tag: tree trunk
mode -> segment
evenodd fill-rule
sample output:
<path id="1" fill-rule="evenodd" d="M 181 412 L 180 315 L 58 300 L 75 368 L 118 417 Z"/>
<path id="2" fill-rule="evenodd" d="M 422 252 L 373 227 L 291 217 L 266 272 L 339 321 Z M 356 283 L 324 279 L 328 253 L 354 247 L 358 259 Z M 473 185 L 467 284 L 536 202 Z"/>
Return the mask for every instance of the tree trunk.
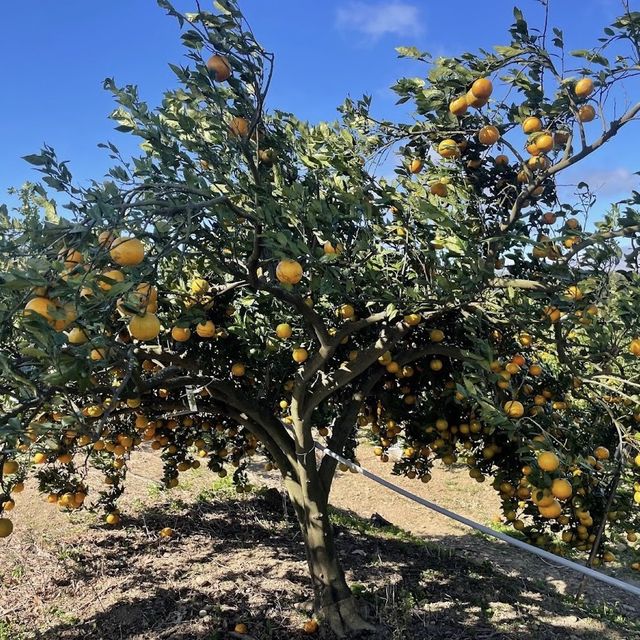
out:
<path id="1" fill-rule="evenodd" d="M 348 585 L 336 551 L 332 526 L 329 520 L 328 508 L 328 497 L 317 476 L 310 480 L 302 470 L 302 477 L 306 479 L 301 484 L 291 481 L 285 483 L 295 509 L 303 537 L 314 593 L 314 610 L 319 617 L 327 622 L 337 636 L 344 637 L 351 632 L 376 629 L 365 621 L 358 612 L 354 598 Z"/>

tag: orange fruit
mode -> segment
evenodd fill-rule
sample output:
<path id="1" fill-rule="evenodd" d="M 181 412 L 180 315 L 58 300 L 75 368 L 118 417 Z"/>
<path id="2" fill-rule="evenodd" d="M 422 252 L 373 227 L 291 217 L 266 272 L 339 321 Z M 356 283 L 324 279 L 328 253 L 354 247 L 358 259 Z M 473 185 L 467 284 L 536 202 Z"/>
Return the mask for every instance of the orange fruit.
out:
<path id="1" fill-rule="evenodd" d="M 292 355 L 293 359 L 296 363 L 301 364 L 307 360 L 308 356 L 308 351 L 302 347 L 294 348 Z"/>
<path id="2" fill-rule="evenodd" d="M 277 325 L 275 331 L 278 338 L 284 339 L 288 339 L 292 334 L 292 329 L 290 325 L 286 323 L 282 323 Z"/>
<path id="3" fill-rule="evenodd" d="M 434 195 L 442 197 L 446 197 L 448 193 L 448 188 L 446 184 L 442 182 L 435 182 L 430 187 L 430 192 Z"/>
<path id="4" fill-rule="evenodd" d="M 79 345 L 83 344 L 87 342 L 89 338 L 84 330 L 78 327 L 74 327 L 68 334 L 67 337 L 69 344 Z"/>
<path id="5" fill-rule="evenodd" d="M 460 150 L 455 140 L 451 139 L 443 139 L 438 145 L 437 151 L 442 157 L 447 159 L 452 158 L 458 157 L 460 154 Z"/>
<path id="6" fill-rule="evenodd" d="M 404 321 L 407 325 L 412 326 L 416 326 L 421 322 L 422 318 L 420 314 L 418 313 L 412 313 L 404 316 Z"/>
<path id="7" fill-rule="evenodd" d="M 58 258 L 64 262 L 64 265 L 67 270 L 71 270 L 83 262 L 83 256 L 78 250 L 74 249 L 66 249 L 68 250 L 63 250 L 59 253 Z"/>
<path id="8" fill-rule="evenodd" d="M 233 137 L 247 137 L 249 130 L 249 121 L 242 117 L 232 117 L 229 127 L 230 132 Z"/>
<path id="9" fill-rule="evenodd" d="M 177 326 L 172 328 L 171 333 L 172 338 L 177 342 L 184 342 L 190 339 L 191 334 L 191 330 L 189 328 L 177 327 Z"/>
<path id="10" fill-rule="evenodd" d="M 571 483 L 565 479 L 557 478 L 553 480 L 551 487 L 551 492 L 555 498 L 561 500 L 565 500 L 571 497 L 573 490 Z"/>
<path id="11" fill-rule="evenodd" d="M 494 161 L 496 165 L 501 166 L 507 165 L 509 163 L 509 159 L 507 155 L 501 154 L 497 156 L 496 157 Z"/>
<path id="12" fill-rule="evenodd" d="M 214 74 L 214 77 L 217 82 L 222 82 L 227 80 L 231 75 L 231 66 L 226 57 L 218 54 L 215 54 L 209 58 L 206 64 L 207 69 Z"/>
<path id="13" fill-rule="evenodd" d="M 430 361 L 429 366 L 431 370 L 435 372 L 440 371 L 443 367 L 443 362 L 439 359 L 434 359 Z"/>
<path id="14" fill-rule="evenodd" d="M 102 360 L 106 358 L 106 350 L 103 348 L 99 349 L 95 349 L 91 350 L 90 355 L 90 359 L 94 361 L 97 361 Z"/>
<path id="15" fill-rule="evenodd" d="M 53 321 L 53 314 L 56 310 L 56 306 L 54 302 L 47 297 L 37 296 L 28 301 L 24 309 L 24 315 L 28 316 L 35 313 L 41 316 L 50 322 Z"/>
<path id="16" fill-rule="evenodd" d="M 210 338 L 215 336 L 216 331 L 216 327 L 212 321 L 208 320 L 203 323 L 199 323 L 196 327 L 196 331 L 197 335 L 203 338 Z"/>
<path id="17" fill-rule="evenodd" d="M 578 110 L 578 118 L 580 122 L 590 122 L 594 120 L 596 115 L 595 108 L 591 105 L 587 104 L 582 106 Z"/>
<path id="18" fill-rule="evenodd" d="M 472 85 L 470 90 L 474 97 L 483 99 L 487 99 L 491 96 L 493 89 L 492 82 L 487 78 L 480 78 L 475 81 Z"/>
<path id="19" fill-rule="evenodd" d="M 113 269 L 115 270 L 107 270 L 98 276 L 97 284 L 102 291 L 109 291 L 112 287 L 114 283 L 122 282 L 126 279 L 124 275 L 121 271 Z"/>
<path id="20" fill-rule="evenodd" d="M 117 237 L 117 236 L 110 231 L 102 231 L 98 236 L 98 245 L 106 249 L 110 249 L 111 246 Z"/>
<path id="21" fill-rule="evenodd" d="M 420 158 L 415 158 L 411 160 L 409 167 L 409 171 L 413 174 L 419 173 L 422 170 L 423 166 L 423 162 Z"/>
<path id="22" fill-rule="evenodd" d="M 39 452 L 35 453 L 32 459 L 33 464 L 43 464 L 47 462 L 47 456 L 45 453 Z"/>
<path id="23" fill-rule="evenodd" d="M 586 77 L 581 79 L 575 84 L 574 91 L 577 97 L 582 99 L 587 97 L 593 92 L 594 88 L 594 84 L 591 78 Z"/>
<path id="24" fill-rule="evenodd" d="M 584 295 L 580 288 L 574 285 L 568 287 L 565 293 L 565 296 L 575 301 L 583 300 Z"/>
<path id="25" fill-rule="evenodd" d="M 557 218 L 555 214 L 551 212 L 548 212 L 543 215 L 542 219 L 544 223 L 550 225 L 555 224 Z"/>
<path id="26" fill-rule="evenodd" d="M 159 335 L 161 326 L 159 320 L 155 314 L 147 312 L 142 315 L 134 315 L 129 324 L 129 331 L 132 337 L 141 341 L 149 341 L 154 339 Z"/>
<path id="27" fill-rule="evenodd" d="M 512 418 L 521 418 L 524 414 L 524 407 L 521 402 L 516 400 L 506 401 L 503 407 L 504 410 L 507 415 Z"/>
<path id="28" fill-rule="evenodd" d="M 543 471 L 552 472 L 556 471 L 560 465 L 560 461 L 558 457 L 553 452 L 545 451 L 539 454 L 537 459 L 538 465 Z"/>
<path id="29" fill-rule="evenodd" d="M 543 370 L 541 366 L 536 364 L 534 364 L 529 367 L 529 372 L 531 376 L 537 377 L 541 375 Z"/>
<path id="30" fill-rule="evenodd" d="M 465 100 L 470 107 L 478 108 L 478 109 L 485 105 L 488 101 L 488 98 L 483 98 L 475 96 L 470 89 L 465 96 Z"/>
<path id="31" fill-rule="evenodd" d="M 355 310 L 352 304 L 345 304 L 340 306 L 338 310 L 338 314 L 341 318 L 346 319 L 352 319 L 355 315 Z"/>
<path id="32" fill-rule="evenodd" d="M 276 277 L 281 283 L 296 284 L 301 280 L 303 273 L 302 266 L 296 260 L 288 259 L 284 259 L 279 262 L 276 268 Z"/>
<path id="33" fill-rule="evenodd" d="M 542 130 L 542 121 L 537 117 L 533 116 L 529 116 L 523 121 L 522 126 L 524 133 L 528 135 Z"/>
<path id="34" fill-rule="evenodd" d="M 119 524 L 120 520 L 120 516 L 117 512 L 112 512 L 107 515 L 105 519 L 106 523 L 113 526 Z"/>
<path id="35" fill-rule="evenodd" d="M 551 519 L 556 518 L 561 515 L 562 511 L 562 506 L 557 500 L 553 500 L 551 504 L 547 506 L 538 506 L 540 514 L 542 517 Z"/>
<path id="36" fill-rule="evenodd" d="M 19 465 L 16 461 L 12 460 L 6 460 L 2 466 L 2 476 L 10 475 L 16 473 L 19 469 Z"/>
<path id="37" fill-rule="evenodd" d="M 144 258 L 145 252 L 143 243 L 138 238 L 118 238 L 111 244 L 110 255 L 112 260 L 117 264 L 121 266 L 134 266 L 140 264 Z"/>
<path id="38" fill-rule="evenodd" d="M 246 624 L 242 623 L 239 623 L 235 625 L 234 630 L 235 633 L 243 635 L 248 633 L 248 628 Z"/>
<path id="39" fill-rule="evenodd" d="M 545 132 L 535 137 L 534 143 L 539 152 L 545 153 L 552 150 L 554 142 L 553 141 L 553 136 L 547 132 Z"/>
<path id="40" fill-rule="evenodd" d="M 464 95 L 459 97 L 450 102 L 449 109 L 450 113 L 456 116 L 460 116 L 467 112 L 468 106 L 469 106 Z"/>
<path id="41" fill-rule="evenodd" d="M 0 538 L 5 538 L 9 536 L 13 531 L 13 524 L 10 519 L 4 518 L 0 518 Z"/>
<path id="42" fill-rule="evenodd" d="M 159 535 L 164 538 L 169 538 L 173 536 L 174 535 L 174 531 L 172 528 L 168 527 L 164 527 L 164 528 L 160 530 Z"/>
<path id="43" fill-rule="evenodd" d="M 602 446 L 598 446 L 594 451 L 594 456 L 595 456 L 597 460 L 605 460 L 609 459 L 610 455 L 609 451 L 606 447 Z"/>
<path id="44" fill-rule="evenodd" d="M 241 377 L 245 375 L 246 369 L 244 364 L 240 363 L 234 363 L 231 368 L 231 372 L 234 377 Z"/>
<path id="45" fill-rule="evenodd" d="M 499 131 L 496 127 L 492 125 L 488 125 L 481 128 L 478 134 L 478 138 L 480 143 L 484 145 L 491 145 L 495 143 L 500 137 Z"/>
<path id="46" fill-rule="evenodd" d="M 634 338 L 630 343 L 629 348 L 630 352 L 635 356 L 640 356 L 640 338 Z"/>
<path id="47" fill-rule="evenodd" d="M 429 335 L 431 341 L 434 342 L 439 343 L 443 341 L 445 337 L 445 335 L 443 331 L 439 329 L 432 329 Z"/>

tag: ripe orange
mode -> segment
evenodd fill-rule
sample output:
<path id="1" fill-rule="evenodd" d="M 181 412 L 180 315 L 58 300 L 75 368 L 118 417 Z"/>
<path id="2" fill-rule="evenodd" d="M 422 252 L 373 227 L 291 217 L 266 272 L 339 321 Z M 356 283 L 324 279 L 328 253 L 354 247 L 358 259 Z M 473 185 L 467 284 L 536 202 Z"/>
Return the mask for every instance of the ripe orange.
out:
<path id="1" fill-rule="evenodd" d="M 249 132 L 249 121 L 242 117 L 232 117 L 229 127 L 230 132 L 233 137 L 241 137 L 243 138 L 247 136 Z"/>
<path id="2" fill-rule="evenodd" d="M 346 319 L 352 319 L 355 315 L 355 310 L 352 304 L 345 304 L 340 306 L 338 310 L 338 314 L 341 318 Z"/>
<path id="3" fill-rule="evenodd" d="M 537 377 L 541 375 L 543 370 L 541 366 L 536 364 L 532 364 L 529 368 L 529 372 L 531 376 Z"/>
<path id="4" fill-rule="evenodd" d="M 508 156 L 502 154 L 497 156 L 496 155 L 495 161 L 494 159 L 495 164 L 500 166 L 507 165 L 509 162 Z"/>
<path id="5" fill-rule="evenodd" d="M 409 170 L 412 174 L 416 174 L 420 172 L 422 170 L 423 166 L 423 162 L 422 160 L 418 158 L 413 158 L 415 159 L 412 159 L 409 166 Z"/>
<path id="6" fill-rule="evenodd" d="M 98 236 L 98 244 L 99 246 L 108 250 L 117 237 L 117 236 L 110 231 L 102 231 Z"/>
<path id="7" fill-rule="evenodd" d="M 574 90 L 577 97 L 583 99 L 589 96 L 593 92 L 594 86 L 593 79 L 586 77 L 579 80 L 575 85 Z"/>
<path id="8" fill-rule="evenodd" d="M 483 98 L 475 96 L 470 89 L 465 96 L 465 100 L 470 107 L 478 108 L 478 109 L 485 105 L 488 101 L 488 98 Z"/>
<path id="9" fill-rule="evenodd" d="M 439 154 L 444 158 L 448 159 L 458 157 L 460 154 L 460 150 L 455 140 L 451 139 L 443 139 L 439 144 L 437 150 Z"/>
<path id="10" fill-rule="evenodd" d="M 578 118 L 580 122 L 590 122 L 594 120 L 596 115 L 595 108 L 591 105 L 587 104 L 580 107 L 578 111 Z"/>
<path id="11" fill-rule="evenodd" d="M 106 523 L 113 526 L 119 524 L 120 520 L 120 516 L 117 512 L 112 512 L 107 515 L 105 519 Z"/>
<path id="12" fill-rule="evenodd" d="M 217 82 L 222 82 L 227 80 L 231 75 L 231 67 L 226 57 L 216 54 L 209 58 L 206 64 L 207 69 L 214 74 L 214 77 Z"/>
<path id="13" fill-rule="evenodd" d="M 203 323 L 199 323 L 196 327 L 196 331 L 197 335 L 203 338 L 210 338 L 215 336 L 216 331 L 216 327 L 212 321 L 208 320 Z"/>
<path id="14" fill-rule="evenodd" d="M 235 625 L 234 630 L 235 633 L 243 635 L 248 633 L 248 628 L 246 624 L 242 623 L 239 623 Z"/>
<path id="15" fill-rule="evenodd" d="M 19 469 L 19 465 L 16 461 L 12 460 L 6 460 L 2 466 L 2 476 L 10 475 L 16 473 Z"/>
<path id="16" fill-rule="evenodd" d="M 491 145 L 495 143 L 500 137 L 499 131 L 496 127 L 492 125 L 488 125 L 481 128 L 478 134 L 478 138 L 480 143 L 484 145 Z"/>
<path id="17" fill-rule="evenodd" d="M 537 459 L 538 465 L 543 471 L 552 472 L 556 471 L 560 465 L 560 461 L 558 457 L 553 452 L 545 451 L 539 454 Z"/>
<path id="18" fill-rule="evenodd" d="M 110 255 L 112 260 L 117 264 L 121 266 L 134 266 L 139 264 L 143 261 L 145 253 L 144 246 L 140 240 L 136 238 L 118 238 L 111 244 Z"/>
<path id="19" fill-rule="evenodd" d="M 606 447 L 602 446 L 598 446 L 594 451 L 594 456 L 595 456 L 597 460 L 605 460 L 609 459 L 610 455 L 609 451 Z"/>
<path id="20" fill-rule="evenodd" d="M 112 287 L 114 283 L 109 281 L 114 281 L 115 283 L 122 282 L 126 279 L 124 275 L 121 271 L 113 269 L 115 270 L 107 270 L 98 276 L 97 284 L 102 291 L 109 291 Z"/>
<path id="21" fill-rule="evenodd" d="M 472 85 L 470 90 L 474 97 L 482 99 L 487 99 L 491 96 L 493 89 L 492 82 L 487 78 L 480 78 L 475 81 Z"/>
<path id="22" fill-rule="evenodd" d="M 404 316 L 404 321 L 407 325 L 412 326 L 416 326 L 421 322 L 422 318 L 420 314 L 418 313 L 412 313 Z"/>
<path id="23" fill-rule="evenodd" d="M 160 530 L 159 535 L 164 538 L 169 538 L 173 536 L 174 535 L 174 531 L 172 528 L 168 527 L 164 527 L 164 528 Z"/>
<path id="24" fill-rule="evenodd" d="M 278 338 L 284 339 L 288 339 L 292 334 L 292 329 L 290 325 L 286 323 L 282 323 L 277 325 L 275 331 Z"/>
<path id="25" fill-rule="evenodd" d="M 561 317 L 561 311 L 555 307 L 551 306 L 546 306 L 543 311 L 544 315 L 549 319 L 551 323 L 555 323 L 559 321 Z"/>
<path id="26" fill-rule="evenodd" d="M 530 116 L 525 119 L 522 124 L 522 128 L 525 134 L 529 135 L 529 134 L 541 131 L 542 127 L 542 123 L 540 119 L 534 116 Z"/>
<path id="27" fill-rule="evenodd" d="M 231 372 L 234 377 L 241 377 L 245 375 L 246 369 L 244 364 L 240 363 L 234 363 L 231 368 Z"/>
<path id="28" fill-rule="evenodd" d="M 556 518 L 561 515 L 562 511 L 562 506 L 557 500 L 553 500 L 551 504 L 547 506 L 538 506 L 540 514 L 542 517 L 551 519 Z"/>
<path id="29" fill-rule="evenodd" d="M 521 402 L 516 400 L 506 401 L 503 407 L 504 411 L 509 417 L 518 419 L 524 415 L 524 407 Z"/>
<path id="30" fill-rule="evenodd" d="M 536 147 L 541 153 L 545 153 L 550 151 L 553 147 L 553 136 L 547 132 L 545 132 L 535 137 L 534 143 Z"/>
<path id="31" fill-rule="evenodd" d="M 66 249 L 68 250 L 63 250 L 58 254 L 59 259 L 63 261 L 66 269 L 70 270 L 74 268 L 79 264 L 83 263 L 83 256 L 78 250 L 74 249 Z"/>
<path id="32" fill-rule="evenodd" d="M 550 164 L 551 164 L 549 160 L 546 156 L 538 155 L 540 156 L 535 156 L 529 159 L 527 163 L 530 169 L 543 171 L 549 168 Z"/>
<path id="33" fill-rule="evenodd" d="M 293 359 L 296 363 L 301 364 L 307 360 L 308 356 L 308 351 L 302 347 L 294 348 L 292 355 Z"/>
<path id="34" fill-rule="evenodd" d="M 439 343 L 443 341 L 445 337 L 445 335 L 443 331 L 439 329 L 432 329 L 429 335 L 431 341 L 434 342 Z"/>
<path id="35" fill-rule="evenodd" d="M 453 115 L 458 116 L 464 115 L 466 112 L 469 106 L 465 97 L 466 96 L 460 96 L 452 101 L 449 106 L 449 110 Z"/>
<path id="36" fill-rule="evenodd" d="M 635 356 L 640 356 L 640 338 L 634 338 L 630 343 L 629 348 L 630 352 Z"/>
<path id="37" fill-rule="evenodd" d="M 443 367 L 443 362 L 439 359 L 434 359 L 430 361 L 429 366 L 431 370 L 435 372 L 440 371 Z"/>
<path id="38" fill-rule="evenodd" d="M 45 453 L 39 452 L 35 453 L 32 459 L 33 464 L 43 464 L 47 462 L 47 456 Z"/>
<path id="39" fill-rule="evenodd" d="M 9 536 L 13 531 L 13 524 L 10 519 L 4 518 L 0 518 L 0 538 L 5 538 Z"/>
<path id="40" fill-rule="evenodd" d="M 161 326 L 159 320 L 155 314 L 146 312 L 142 315 L 133 315 L 129 325 L 129 332 L 133 338 L 142 341 L 149 341 L 154 339 L 159 335 Z"/>
<path id="41" fill-rule="evenodd" d="M 84 330 L 78 327 L 74 327 L 67 335 L 68 342 L 71 344 L 78 345 L 83 344 L 87 342 L 89 338 Z"/>
<path id="42" fill-rule="evenodd" d="M 571 497 L 573 490 L 571 483 L 567 479 L 557 478 L 553 480 L 551 487 L 551 492 L 554 496 L 556 498 L 560 500 L 565 500 Z"/>
<path id="43" fill-rule="evenodd" d="M 284 259 L 279 262 L 276 268 L 276 277 L 281 283 L 296 284 L 301 280 L 303 273 L 302 266 L 296 260 L 288 259 Z"/>
<path id="44" fill-rule="evenodd" d="M 177 327 L 177 326 L 172 328 L 171 333 L 172 338 L 177 342 L 184 342 L 190 339 L 191 334 L 191 330 L 189 328 Z"/>
<path id="45" fill-rule="evenodd" d="M 52 314 L 55 313 L 56 307 L 55 303 L 47 297 L 37 296 L 28 301 L 24 309 L 24 315 L 28 316 L 35 313 L 41 316 L 51 322 L 53 318 Z"/>
<path id="46" fill-rule="evenodd" d="M 542 219 L 544 223 L 550 225 L 555 224 L 557 218 L 555 214 L 551 212 L 548 212 L 543 215 Z"/>

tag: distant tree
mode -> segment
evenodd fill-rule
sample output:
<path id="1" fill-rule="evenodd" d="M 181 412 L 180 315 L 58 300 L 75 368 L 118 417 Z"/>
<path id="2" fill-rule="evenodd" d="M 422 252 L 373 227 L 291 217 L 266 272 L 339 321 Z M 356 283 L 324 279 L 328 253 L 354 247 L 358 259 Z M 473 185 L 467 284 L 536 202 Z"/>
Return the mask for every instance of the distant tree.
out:
<path id="1" fill-rule="evenodd" d="M 142 155 L 126 161 L 113 144 L 103 145 L 116 163 L 106 179 L 79 187 L 50 146 L 26 159 L 43 173 L 43 183 L 22 190 L 22 206 L 11 216 L 5 206 L 0 219 L 0 388 L 5 413 L 0 417 L 0 502 L 8 513 L 29 472 L 35 469 L 41 490 L 62 508 L 75 510 L 87 502 L 105 509 L 107 524 L 116 525 L 129 455 L 145 443 L 163 456 L 165 485 L 176 486 L 179 473 L 204 463 L 223 477 L 231 466 L 239 491 L 246 483 L 245 462 L 259 452 L 281 473 L 302 531 L 318 611 L 338 635 L 371 627 L 358 613 L 336 552 L 327 504 L 337 462 L 315 456 L 314 440 L 325 440 L 332 450 L 352 458 L 359 427 L 379 442 L 376 452 L 385 461 L 390 447 L 402 447 L 395 471 L 428 482 L 434 461 L 465 463 L 478 482 L 493 476 L 507 520 L 538 544 L 562 551 L 553 533 L 583 552 L 592 549 L 603 516 L 631 531 L 638 519 L 640 457 L 638 452 L 640 320 L 637 236 L 640 231 L 639 192 L 597 219 L 587 217 L 595 202 L 586 184 L 579 184 L 579 204 L 569 204 L 557 176 L 598 150 L 638 115 L 640 102 L 615 115 L 612 102 L 625 96 L 617 87 L 634 80 L 640 66 L 640 14 L 627 11 L 608 28 L 596 49 L 565 53 L 561 31 L 532 31 L 517 9 L 508 47 L 436 60 L 411 48 L 399 53 L 425 63 L 425 77 L 400 79 L 395 87 L 400 102 L 414 102 L 416 118 L 410 125 L 374 119 L 368 98 L 343 103 L 340 122 L 311 125 L 265 106 L 274 60 L 258 43 L 234 1 L 216 2 L 217 11 L 181 15 L 165 0 L 160 5 L 179 20 L 190 64 L 172 67 L 180 83 L 153 109 L 141 100 L 135 87 L 104 82 L 119 104 L 112 116 L 120 130 L 139 137 Z M 395 179 L 379 177 L 375 167 L 386 152 L 400 154 Z M 104 472 L 103 489 L 88 487 L 85 460 Z M 12 533 L 11 520 L 0 518 L 0 536 Z M 618 489 L 611 503 L 607 488 L 614 479 Z"/>

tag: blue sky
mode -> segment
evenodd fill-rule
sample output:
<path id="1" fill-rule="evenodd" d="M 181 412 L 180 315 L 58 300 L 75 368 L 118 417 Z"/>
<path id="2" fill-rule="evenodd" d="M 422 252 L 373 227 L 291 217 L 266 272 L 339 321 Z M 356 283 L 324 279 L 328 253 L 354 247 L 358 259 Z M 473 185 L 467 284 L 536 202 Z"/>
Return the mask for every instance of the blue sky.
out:
<path id="1" fill-rule="evenodd" d="M 127 152 L 135 152 L 135 142 L 116 132 L 107 116 L 113 106 L 109 95 L 102 88 L 102 79 L 112 75 L 119 84 L 138 83 L 143 96 L 153 104 L 159 100 L 162 90 L 175 84 L 167 62 L 180 62 L 183 54 L 175 21 L 158 8 L 153 0 L 111 0 L 102 3 L 73 0 L 55 3 L 30 0 L 3 0 L 2 16 L 5 27 L 0 43 L 0 84 L 3 88 L 0 109 L 0 201 L 6 201 L 6 189 L 38 176 L 20 157 L 37 151 L 44 142 L 55 147 L 60 157 L 71 161 L 70 168 L 78 180 L 101 177 L 110 162 L 96 144 L 110 139 Z M 373 94 L 375 112 L 393 118 L 395 100 L 388 88 L 400 75 L 418 75 L 420 66 L 396 58 L 395 45 L 414 45 L 438 55 L 449 55 L 508 42 L 507 27 L 512 23 L 511 2 L 408 0 L 240 0 L 240 4 L 262 43 L 276 54 L 276 72 L 269 104 L 314 121 L 335 118 L 335 109 L 346 95 Z M 637 153 L 640 126 L 634 122 L 628 130 L 569 179 L 588 178 L 606 200 L 622 197 L 632 187 L 639 188 Z M 591 47 L 605 25 L 619 13 L 619 0 L 551 0 L 551 23 L 563 27 L 569 48 Z M 518 4 L 533 24 L 538 22 L 542 13 L 538 0 L 522 0 Z M 194 10 L 195 1 L 176 0 L 178 9 Z"/>

